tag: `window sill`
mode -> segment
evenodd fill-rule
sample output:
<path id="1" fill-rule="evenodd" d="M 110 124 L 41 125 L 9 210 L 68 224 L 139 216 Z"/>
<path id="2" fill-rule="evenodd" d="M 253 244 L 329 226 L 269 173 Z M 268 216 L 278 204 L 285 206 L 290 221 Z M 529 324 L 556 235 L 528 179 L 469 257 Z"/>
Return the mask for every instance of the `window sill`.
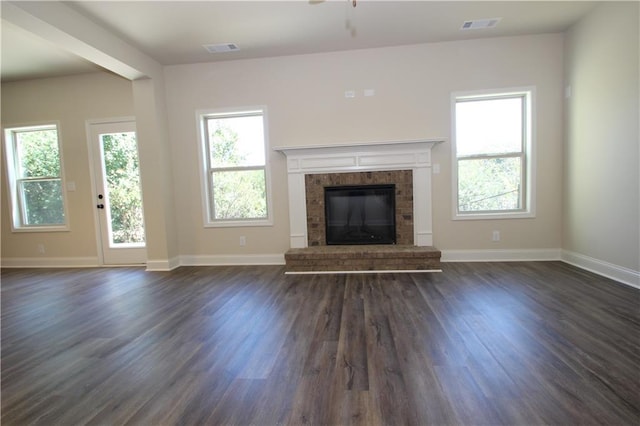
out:
<path id="1" fill-rule="evenodd" d="M 484 213 L 480 212 L 476 213 L 456 214 L 451 218 L 454 220 L 492 220 L 497 219 L 501 220 L 506 219 L 516 219 L 535 218 L 535 213 L 528 211 L 521 212 L 504 212 L 500 213 L 498 212 Z"/>
<path id="2" fill-rule="evenodd" d="M 12 227 L 12 232 L 19 233 L 27 233 L 50 232 L 66 232 L 70 231 L 69 226 L 63 225 L 65 226 L 44 226 L 22 227 Z"/>
<path id="3" fill-rule="evenodd" d="M 223 221 L 209 222 L 205 223 L 205 228 L 231 227 L 264 227 L 273 226 L 273 221 L 270 219 L 264 219 L 262 220 L 229 220 Z"/>

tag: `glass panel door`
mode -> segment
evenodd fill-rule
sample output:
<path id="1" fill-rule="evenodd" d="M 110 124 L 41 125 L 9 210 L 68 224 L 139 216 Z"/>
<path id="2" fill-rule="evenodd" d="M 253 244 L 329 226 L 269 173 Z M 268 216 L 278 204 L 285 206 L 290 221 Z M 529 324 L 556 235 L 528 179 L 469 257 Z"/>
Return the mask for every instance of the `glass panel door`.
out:
<path id="1" fill-rule="evenodd" d="M 140 182 L 139 164 L 135 128 L 135 122 L 119 122 L 117 123 L 92 124 L 92 138 L 95 144 L 93 148 L 96 189 L 96 204 L 100 225 L 100 235 L 104 264 L 137 264 L 146 262 L 146 252 L 142 194 Z"/>

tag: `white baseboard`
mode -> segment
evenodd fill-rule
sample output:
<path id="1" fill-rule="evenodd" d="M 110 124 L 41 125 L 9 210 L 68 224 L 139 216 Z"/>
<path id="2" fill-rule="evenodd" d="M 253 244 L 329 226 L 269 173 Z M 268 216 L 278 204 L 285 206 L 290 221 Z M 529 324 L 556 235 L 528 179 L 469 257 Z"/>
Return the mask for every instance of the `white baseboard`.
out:
<path id="1" fill-rule="evenodd" d="M 180 261 L 178 257 L 172 257 L 174 258 L 159 260 L 147 260 L 146 265 L 146 271 L 170 271 L 177 268 L 181 265 Z"/>
<path id="2" fill-rule="evenodd" d="M 499 250 L 441 250 L 443 262 L 485 262 L 508 261 L 562 261 L 580 268 L 640 289 L 640 272 L 567 250 L 557 249 L 501 249 Z M 243 265 L 285 265 L 284 254 L 257 254 L 253 255 L 183 255 L 166 260 L 149 260 L 146 264 L 146 271 L 170 271 L 180 266 L 220 266 Z M 106 266 L 100 265 L 97 257 L 41 257 L 19 258 L 1 258 L 0 263 L 1 268 L 84 268 Z"/>
<path id="3" fill-rule="evenodd" d="M 489 249 L 483 250 L 441 250 L 441 262 L 484 262 L 507 261 L 556 261 L 561 260 L 561 249 Z"/>
<path id="4" fill-rule="evenodd" d="M 169 259 L 154 259 L 146 261 L 146 271 L 170 271 L 181 266 L 219 266 L 242 265 L 285 265 L 284 254 L 269 254 L 263 255 L 258 254 L 254 255 L 183 255 Z M 110 267 L 114 265 L 100 265 L 98 257 L 61 257 L 59 258 L 35 257 L 29 258 L 2 258 L 0 261 L 0 266 L 4 268 L 73 268 L 96 267 Z"/>
<path id="5" fill-rule="evenodd" d="M 1 258 L 1 268 L 86 268 L 109 267 L 128 267 L 145 266 L 143 265 L 104 265 L 100 263 L 98 257 L 32 257 L 28 258 Z M 174 269 L 179 266 L 178 262 L 178 258 L 174 258 L 172 262 L 163 260 L 157 261 L 148 261 L 146 270 L 151 271 L 168 271 Z"/>
<path id="6" fill-rule="evenodd" d="M 21 258 L 13 257 L 11 258 L 1 258 L 1 268 L 79 268 L 98 267 L 99 265 L 98 257 L 35 257 Z"/>
<path id="7" fill-rule="evenodd" d="M 561 256 L 561 260 L 572 265 L 631 286 L 640 289 L 640 271 L 635 271 L 631 269 L 620 266 L 567 250 L 562 250 Z"/>
<path id="8" fill-rule="evenodd" d="M 252 255 L 180 255 L 180 266 L 220 266 L 243 265 L 284 265 L 285 263 L 284 254 L 256 254 Z"/>

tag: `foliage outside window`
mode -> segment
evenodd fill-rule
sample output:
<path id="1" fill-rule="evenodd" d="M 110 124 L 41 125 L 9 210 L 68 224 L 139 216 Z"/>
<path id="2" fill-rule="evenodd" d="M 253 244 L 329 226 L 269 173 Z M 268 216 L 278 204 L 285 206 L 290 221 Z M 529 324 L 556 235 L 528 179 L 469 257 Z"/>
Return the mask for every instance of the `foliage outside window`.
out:
<path id="1" fill-rule="evenodd" d="M 455 206 L 456 218 L 517 217 L 530 216 L 532 212 L 531 163 L 531 91 L 520 92 L 462 96 L 454 96 L 454 123 L 455 175 L 456 179 L 455 192 Z"/>
<path id="2" fill-rule="evenodd" d="M 109 210 L 112 244 L 117 245 L 144 246 L 145 236 L 143 217 L 143 208 L 141 186 L 139 174 L 139 164 L 136 139 L 134 131 L 126 133 L 115 133 L 101 135 L 105 167 L 105 176 L 109 202 Z"/>
<path id="3" fill-rule="evenodd" d="M 206 196 L 208 225 L 256 225 L 269 224 L 270 217 L 267 190 L 266 145 L 264 115 L 264 109 L 247 111 L 201 114 L 204 158 L 206 174 Z"/>
<path id="4" fill-rule="evenodd" d="M 7 162 L 7 172 L 10 187 L 12 223 L 15 230 L 66 230 L 66 218 L 62 176 L 61 172 L 62 166 L 58 136 L 58 130 L 55 124 L 38 126 L 20 127 L 5 129 L 5 150 Z"/>

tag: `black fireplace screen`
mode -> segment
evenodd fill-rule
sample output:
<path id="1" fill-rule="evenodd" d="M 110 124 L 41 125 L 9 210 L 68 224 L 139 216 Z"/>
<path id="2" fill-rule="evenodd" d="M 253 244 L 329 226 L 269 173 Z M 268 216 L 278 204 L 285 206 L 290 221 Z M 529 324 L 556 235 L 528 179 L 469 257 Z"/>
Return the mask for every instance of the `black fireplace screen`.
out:
<path id="1" fill-rule="evenodd" d="M 343 186 L 325 187 L 326 245 L 352 244 L 396 244 L 395 207 L 395 184 L 385 185 Z"/>

